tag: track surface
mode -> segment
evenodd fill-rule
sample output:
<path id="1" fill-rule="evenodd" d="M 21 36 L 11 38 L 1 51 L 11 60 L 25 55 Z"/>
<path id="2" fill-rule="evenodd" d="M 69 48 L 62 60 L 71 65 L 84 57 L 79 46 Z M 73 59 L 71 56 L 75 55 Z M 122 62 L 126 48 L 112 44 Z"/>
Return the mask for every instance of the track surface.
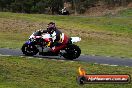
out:
<path id="1" fill-rule="evenodd" d="M 107 66 L 107 64 L 115 66 L 117 65 L 124 66 L 131 66 L 132 68 L 132 59 L 122 58 L 124 59 L 120 58 L 110 57 L 96 56 L 91 56 L 81 55 L 80 57 L 73 61 L 82 61 L 95 63 L 102 64 L 106 64 Z M 19 56 L 23 56 L 23 55 L 20 49 L 12 49 L 0 48 L 0 54 L 2 55 L 6 55 Z M 35 55 L 37 56 L 33 56 L 36 57 L 41 57 L 41 58 L 44 56 Z M 59 57 L 47 57 L 50 58 L 57 58 Z M 64 58 L 59 58 L 61 59 L 62 59 Z"/>

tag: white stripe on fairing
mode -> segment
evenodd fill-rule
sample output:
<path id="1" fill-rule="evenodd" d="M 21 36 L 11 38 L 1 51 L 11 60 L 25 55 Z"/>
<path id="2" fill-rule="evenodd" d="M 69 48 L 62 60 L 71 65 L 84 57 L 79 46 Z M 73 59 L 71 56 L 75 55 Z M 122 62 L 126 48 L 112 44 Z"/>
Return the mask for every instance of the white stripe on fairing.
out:
<path id="1" fill-rule="evenodd" d="M 62 43 L 64 40 L 64 33 L 63 32 L 61 37 L 62 39 Z"/>

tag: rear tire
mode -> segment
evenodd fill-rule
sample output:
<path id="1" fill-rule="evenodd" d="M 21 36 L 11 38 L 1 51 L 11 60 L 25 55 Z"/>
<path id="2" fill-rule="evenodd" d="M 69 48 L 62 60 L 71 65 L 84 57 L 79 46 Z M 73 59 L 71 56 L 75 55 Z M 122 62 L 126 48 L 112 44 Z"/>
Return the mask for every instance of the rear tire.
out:
<path id="1" fill-rule="evenodd" d="M 69 60 L 71 60 L 75 59 L 79 57 L 81 53 L 81 51 L 79 47 L 79 46 L 72 44 L 73 45 L 68 45 L 65 49 L 66 53 L 62 56 L 65 58 Z"/>
<path id="2" fill-rule="evenodd" d="M 33 45 L 29 45 L 25 43 L 24 45 L 23 43 L 22 50 L 23 54 L 28 55 L 26 56 L 31 56 L 35 55 L 39 52 L 37 48 L 35 48 L 37 47 Z"/>

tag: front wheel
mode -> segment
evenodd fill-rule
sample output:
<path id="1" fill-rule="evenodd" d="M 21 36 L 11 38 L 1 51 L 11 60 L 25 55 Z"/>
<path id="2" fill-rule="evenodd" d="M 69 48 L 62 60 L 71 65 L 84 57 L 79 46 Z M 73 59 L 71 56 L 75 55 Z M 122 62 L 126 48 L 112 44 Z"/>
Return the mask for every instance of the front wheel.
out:
<path id="1" fill-rule="evenodd" d="M 36 46 L 27 44 L 26 43 L 22 46 L 22 50 L 23 54 L 27 55 L 28 56 L 32 56 L 37 54 L 38 52 L 38 48 L 37 50 Z"/>
<path id="2" fill-rule="evenodd" d="M 76 45 L 72 44 L 73 45 L 68 45 L 65 49 L 66 53 L 62 56 L 65 58 L 71 60 L 78 58 L 80 56 L 81 52 L 80 48 Z"/>

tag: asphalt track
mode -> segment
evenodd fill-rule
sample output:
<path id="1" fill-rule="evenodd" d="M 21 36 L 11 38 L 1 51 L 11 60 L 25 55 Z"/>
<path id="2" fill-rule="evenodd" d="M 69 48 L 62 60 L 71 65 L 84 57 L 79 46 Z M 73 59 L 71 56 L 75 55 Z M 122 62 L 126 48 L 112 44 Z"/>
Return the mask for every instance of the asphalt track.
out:
<path id="1" fill-rule="evenodd" d="M 126 58 L 122 58 L 110 57 L 96 56 L 86 55 L 88 56 L 84 55 L 81 55 L 80 57 L 74 60 L 75 61 L 81 61 L 93 63 L 104 64 L 105 65 L 118 66 L 118 65 L 121 66 L 128 66 L 132 67 L 132 59 Z M 24 56 L 21 51 L 20 49 L 14 49 L 0 48 L 0 53 L 1 57 L 3 55 L 7 56 L 5 55 L 18 56 Z M 46 58 L 43 56 L 37 55 L 33 56 L 35 57 Z M 58 57 L 46 57 L 50 59 L 54 58 L 58 58 Z M 63 58 L 59 58 L 60 59 L 65 59 Z"/>

